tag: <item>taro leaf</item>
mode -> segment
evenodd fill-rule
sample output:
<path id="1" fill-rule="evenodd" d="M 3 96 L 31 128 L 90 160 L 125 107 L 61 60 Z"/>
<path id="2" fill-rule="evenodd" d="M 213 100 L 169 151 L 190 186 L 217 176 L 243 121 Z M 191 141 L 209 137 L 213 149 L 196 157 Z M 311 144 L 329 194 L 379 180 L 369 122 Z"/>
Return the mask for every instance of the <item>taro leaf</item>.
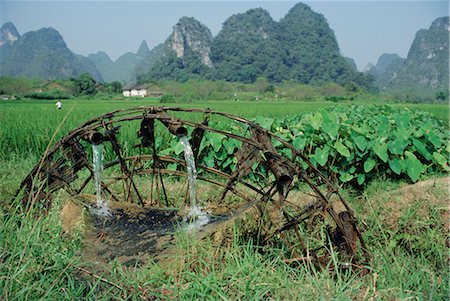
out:
<path id="1" fill-rule="evenodd" d="M 319 130 L 323 123 L 323 117 L 321 113 L 319 112 L 317 113 L 309 116 L 310 125 L 316 130 Z"/>
<path id="2" fill-rule="evenodd" d="M 348 158 L 349 156 L 350 158 L 350 152 L 347 147 L 343 144 L 341 142 L 337 141 L 335 144 L 335 147 L 338 152 L 343 156 Z"/>
<path id="3" fill-rule="evenodd" d="M 284 145 L 280 142 L 280 141 L 276 139 L 272 139 L 272 142 L 273 146 L 277 148 L 277 147 L 282 146 Z M 286 138 L 285 140 L 287 140 Z"/>
<path id="4" fill-rule="evenodd" d="M 396 137 L 403 140 L 409 140 L 409 139 L 411 135 L 411 129 L 407 128 L 401 128 L 397 130 L 395 134 Z"/>
<path id="5" fill-rule="evenodd" d="M 375 167 L 376 163 L 376 162 L 373 158 L 369 158 L 365 161 L 364 166 L 364 170 L 367 174 L 368 173 Z"/>
<path id="6" fill-rule="evenodd" d="M 211 156 L 205 156 L 207 157 L 203 157 L 205 158 L 203 159 L 206 166 L 211 167 L 215 167 L 215 165 L 214 158 Z"/>
<path id="7" fill-rule="evenodd" d="M 230 157 L 222 164 L 222 168 L 227 168 L 232 162 L 232 158 Z"/>
<path id="8" fill-rule="evenodd" d="M 440 138 L 433 132 L 429 132 L 427 135 L 428 140 L 433 144 L 436 149 L 438 149 L 440 148 L 442 143 L 441 142 Z"/>
<path id="9" fill-rule="evenodd" d="M 390 124 L 387 118 L 384 119 L 386 120 L 380 121 L 380 122 L 377 128 L 378 136 L 384 136 L 388 135 L 389 130 L 390 126 Z"/>
<path id="10" fill-rule="evenodd" d="M 362 185 L 365 181 L 366 176 L 363 172 L 363 174 L 359 174 L 357 178 L 357 181 L 359 185 Z"/>
<path id="11" fill-rule="evenodd" d="M 265 129 L 270 130 L 271 130 L 272 124 L 274 123 L 274 119 L 270 118 L 260 117 L 262 116 L 257 116 L 254 121 L 258 124 Z"/>
<path id="12" fill-rule="evenodd" d="M 330 148 L 328 146 L 324 146 L 323 149 L 319 148 L 316 148 L 315 152 L 314 157 L 319 165 L 323 166 L 327 163 L 329 155 Z"/>
<path id="13" fill-rule="evenodd" d="M 170 163 L 172 164 L 168 164 L 166 169 L 171 170 L 169 171 L 173 171 L 177 170 L 177 164 L 175 163 Z"/>
<path id="14" fill-rule="evenodd" d="M 414 154 L 406 150 L 405 154 L 407 158 L 405 163 L 406 171 L 408 175 L 411 179 L 414 183 L 415 182 L 419 179 L 421 174 L 423 173 L 426 168 L 426 166 L 421 163 Z"/>
<path id="15" fill-rule="evenodd" d="M 159 154 L 160 155 L 166 156 L 171 154 L 173 150 L 173 148 L 167 148 L 165 149 L 160 151 Z"/>
<path id="16" fill-rule="evenodd" d="M 424 132 L 422 128 L 417 129 L 414 133 L 414 137 L 419 138 L 423 136 L 424 134 Z"/>
<path id="17" fill-rule="evenodd" d="M 397 138 L 391 141 L 390 141 L 388 145 L 390 153 L 396 155 L 403 155 L 403 153 L 405 149 L 408 144 L 408 141 L 400 138 Z"/>
<path id="18" fill-rule="evenodd" d="M 402 163 L 400 159 L 394 158 L 390 160 L 389 161 L 389 165 L 391 170 L 398 175 L 400 175 L 402 171 Z"/>
<path id="19" fill-rule="evenodd" d="M 223 140 L 225 136 L 221 134 L 212 132 L 210 134 L 209 132 L 208 138 L 215 152 L 217 152 L 221 149 L 222 145 L 222 140 Z"/>
<path id="20" fill-rule="evenodd" d="M 364 151 L 366 148 L 368 144 L 367 140 L 362 136 L 357 136 L 354 140 L 355 143 L 359 150 Z"/>
<path id="21" fill-rule="evenodd" d="M 225 160 L 225 157 L 226 159 L 228 155 L 226 150 L 224 149 L 223 149 L 220 151 L 215 153 L 214 157 L 220 162 L 224 160 Z"/>
<path id="22" fill-rule="evenodd" d="M 292 145 L 298 150 L 302 151 L 304 148 L 306 144 L 306 139 L 303 137 L 297 137 L 292 141 Z"/>
<path id="23" fill-rule="evenodd" d="M 284 157 L 291 158 L 292 158 L 292 150 L 287 148 L 284 148 L 280 150 L 280 154 L 284 156 Z"/>
<path id="24" fill-rule="evenodd" d="M 301 164 L 304 171 L 305 170 L 309 168 L 309 166 L 306 162 L 302 161 L 301 160 Z"/>
<path id="25" fill-rule="evenodd" d="M 430 153 L 427 149 L 425 145 L 420 141 L 416 139 L 413 139 L 413 144 L 417 150 L 426 160 L 430 161 L 432 157 Z"/>
<path id="26" fill-rule="evenodd" d="M 351 181 L 354 177 L 355 176 L 351 174 L 346 172 L 342 172 L 341 174 L 340 172 L 340 176 L 339 179 L 343 182 L 347 182 Z"/>
<path id="27" fill-rule="evenodd" d="M 376 155 L 384 162 L 386 163 L 388 159 L 388 153 L 387 151 L 388 147 L 387 143 L 382 142 L 378 142 L 373 146 L 373 150 Z"/>
<path id="28" fill-rule="evenodd" d="M 325 111 L 322 113 L 323 121 L 323 125 L 322 130 L 334 141 L 337 137 L 339 129 L 339 125 L 337 121 L 336 115 L 333 113 L 329 113 Z"/>
<path id="29" fill-rule="evenodd" d="M 182 142 L 179 142 L 175 145 L 174 150 L 175 154 L 178 155 L 184 151 L 184 148 L 182 144 L 180 143 Z"/>
<path id="30" fill-rule="evenodd" d="M 446 165 L 447 161 L 447 159 L 441 154 L 437 152 L 434 152 L 433 155 L 434 158 L 439 165 L 444 166 Z"/>
<path id="31" fill-rule="evenodd" d="M 402 128 L 406 128 L 409 126 L 410 120 L 410 113 L 406 113 L 402 114 L 396 114 L 395 113 L 394 118 L 398 127 Z"/>
<path id="32" fill-rule="evenodd" d="M 236 145 L 235 144 L 235 140 L 233 139 L 226 139 L 223 141 L 223 145 L 225 149 L 228 154 L 233 154 Z"/>

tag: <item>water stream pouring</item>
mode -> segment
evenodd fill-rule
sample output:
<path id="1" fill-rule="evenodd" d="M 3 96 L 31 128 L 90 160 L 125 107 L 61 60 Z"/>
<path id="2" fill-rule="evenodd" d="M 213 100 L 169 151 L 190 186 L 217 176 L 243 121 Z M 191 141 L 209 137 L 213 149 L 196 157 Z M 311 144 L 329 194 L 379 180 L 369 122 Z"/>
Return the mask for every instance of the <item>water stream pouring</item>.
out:
<path id="1" fill-rule="evenodd" d="M 96 193 L 96 204 L 94 212 L 100 216 L 110 216 L 111 213 L 106 202 L 102 197 L 102 189 L 101 185 L 103 168 L 103 146 L 101 143 L 101 138 L 96 137 L 93 135 L 92 143 L 93 155 L 93 165 L 94 181 Z"/>
<path id="2" fill-rule="evenodd" d="M 197 173 L 193 151 L 187 136 L 183 135 L 179 135 L 180 142 L 183 146 L 188 176 L 189 194 L 190 201 L 190 205 L 189 218 L 194 221 L 193 228 L 198 227 L 208 223 L 209 219 L 206 213 L 199 208 L 197 204 L 197 189 L 196 185 Z"/>

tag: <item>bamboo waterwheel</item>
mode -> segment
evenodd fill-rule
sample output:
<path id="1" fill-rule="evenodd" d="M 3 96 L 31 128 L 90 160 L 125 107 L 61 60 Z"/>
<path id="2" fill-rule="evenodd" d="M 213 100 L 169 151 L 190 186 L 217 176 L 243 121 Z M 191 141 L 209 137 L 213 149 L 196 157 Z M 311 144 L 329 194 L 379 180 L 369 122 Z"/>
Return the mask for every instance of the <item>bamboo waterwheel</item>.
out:
<path id="1" fill-rule="evenodd" d="M 289 258 L 304 258 L 317 262 L 327 261 L 334 252 L 347 263 L 368 261 L 368 254 L 353 211 L 334 185 L 299 151 L 291 144 L 252 121 L 236 116 L 207 109 L 196 109 L 157 107 L 137 107 L 129 109 L 114 111 L 92 119 L 71 131 L 49 149 L 21 184 L 17 193 L 26 207 L 37 206 L 45 210 L 50 207 L 57 191 L 62 191 L 73 197 L 94 193 L 94 169 L 92 161 L 92 145 L 102 145 L 104 149 L 103 171 L 100 183 L 102 198 L 116 202 L 133 203 L 144 208 L 173 208 L 180 209 L 189 204 L 186 164 L 178 141 L 179 137 L 188 137 L 191 146 L 197 170 L 199 202 L 205 207 L 209 202 L 229 209 L 228 216 L 236 216 L 251 207 L 257 208 L 255 217 L 260 225 L 258 236 L 261 243 L 283 245 Z"/>

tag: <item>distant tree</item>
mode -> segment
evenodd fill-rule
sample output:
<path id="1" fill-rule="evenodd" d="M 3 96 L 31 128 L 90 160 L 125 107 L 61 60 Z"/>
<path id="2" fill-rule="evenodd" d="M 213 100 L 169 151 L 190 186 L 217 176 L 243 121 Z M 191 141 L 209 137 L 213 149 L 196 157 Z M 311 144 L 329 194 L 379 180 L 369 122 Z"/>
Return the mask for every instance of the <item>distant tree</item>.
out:
<path id="1" fill-rule="evenodd" d="M 255 82 L 255 85 L 257 92 L 262 93 L 263 93 L 267 90 L 270 85 L 270 84 L 266 77 L 258 77 Z"/>
<path id="2" fill-rule="evenodd" d="M 92 95 L 96 93 L 96 82 L 94 78 L 88 73 L 83 73 L 79 75 L 80 76 L 72 81 L 74 81 L 75 93 L 79 95 Z"/>
<path id="3" fill-rule="evenodd" d="M 439 101 L 448 101 L 449 99 L 449 90 L 441 90 L 436 93 L 436 99 Z"/>
<path id="4" fill-rule="evenodd" d="M 120 82 L 116 81 L 109 83 L 109 92 L 114 93 L 121 93 L 123 88 L 122 84 Z"/>

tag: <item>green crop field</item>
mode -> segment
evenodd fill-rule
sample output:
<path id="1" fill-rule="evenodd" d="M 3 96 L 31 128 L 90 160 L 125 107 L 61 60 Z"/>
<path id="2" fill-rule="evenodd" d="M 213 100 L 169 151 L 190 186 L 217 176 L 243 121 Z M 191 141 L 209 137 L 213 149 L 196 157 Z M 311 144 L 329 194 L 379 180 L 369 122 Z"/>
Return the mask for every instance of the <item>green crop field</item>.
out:
<path id="1" fill-rule="evenodd" d="M 227 246 L 216 245 L 213 240 L 196 241 L 180 232 L 176 237 L 176 253 L 171 261 L 162 263 L 149 260 L 141 265 L 128 266 L 116 259 L 102 267 L 94 259 L 81 256 L 85 243 L 81 228 L 70 234 L 63 232 L 60 211 L 66 199 L 57 193 L 53 208 L 45 215 L 38 211 L 23 211 L 19 201 L 11 199 L 22 180 L 39 160 L 49 144 L 53 144 L 75 127 L 96 116 L 115 110 L 140 106 L 161 106 L 157 100 L 110 100 L 71 99 L 63 101 L 63 110 L 56 110 L 54 101 L 0 101 L 0 199 L 3 203 L 0 209 L 0 299 L 7 300 L 283 300 L 447 300 L 449 295 L 448 234 L 449 104 L 417 104 L 395 103 L 383 106 L 375 101 L 338 103 L 325 101 L 295 102 L 218 101 L 163 104 L 167 106 L 189 108 L 208 108 L 237 115 L 254 120 L 303 151 L 319 169 L 328 175 L 337 174 L 335 179 L 363 225 L 363 235 L 373 259 L 367 266 L 368 274 L 362 275 L 357 270 L 333 269 L 335 257 L 323 269 L 305 262 L 293 264 L 286 260 L 279 248 L 259 245 L 258 241 L 241 237 L 235 233 L 233 241 Z M 218 145 L 204 154 L 206 159 L 219 157 L 229 152 L 226 139 L 221 138 Z M 123 138 L 136 135 L 136 129 L 124 129 Z M 171 154 L 177 151 L 176 141 L 164 152 Z M 227 124 L 213 123 L 215 127 L 225 129 Z M 233 170 L 232 163 L 220 168 Z M 281 146 L 275 145 L 282 154 Z M 218 137 L 205 137 L 212 140 Z"/>

